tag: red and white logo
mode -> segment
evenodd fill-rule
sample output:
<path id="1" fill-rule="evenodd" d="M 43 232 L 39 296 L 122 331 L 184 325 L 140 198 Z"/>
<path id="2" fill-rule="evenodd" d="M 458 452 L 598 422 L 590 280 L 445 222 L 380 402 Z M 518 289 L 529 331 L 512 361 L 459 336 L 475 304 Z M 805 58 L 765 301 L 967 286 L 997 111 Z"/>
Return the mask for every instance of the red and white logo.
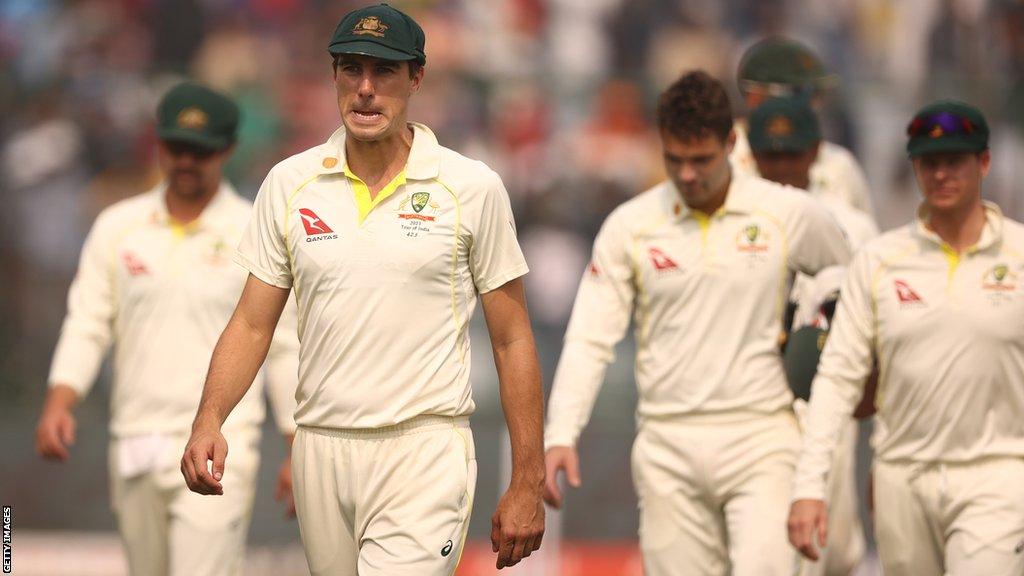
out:
<path id="1" fill-rule="evenodd" d="M 895 280 L 894 285 L 897 297 L 901 305 L 916 304 L 924 304 L 923 300 L 904 280 Z"/>
<path id="2" fill-rule="evenodd" d="M 299 211 L 307 236 L 311 236 L 323 234 L 332 234 L 333 230 L 311 210 L 307 208 L 300 208 Z"/>
<path id="3" fill-rule="evenodd" d="M 150 275 L 150 272 L 143 261 L 142 262 L 133 252 L 127 251 L 122 254 L 122 259 L 130 276 Z"/>
<path id="4" fill-rule="evenodd" d="M 678 270 L 678 265 L 668 256 L 658 248 L 652 247 L 647 251 L 652 264 L 658 272 L 662 272 L 672 270 Z"/>

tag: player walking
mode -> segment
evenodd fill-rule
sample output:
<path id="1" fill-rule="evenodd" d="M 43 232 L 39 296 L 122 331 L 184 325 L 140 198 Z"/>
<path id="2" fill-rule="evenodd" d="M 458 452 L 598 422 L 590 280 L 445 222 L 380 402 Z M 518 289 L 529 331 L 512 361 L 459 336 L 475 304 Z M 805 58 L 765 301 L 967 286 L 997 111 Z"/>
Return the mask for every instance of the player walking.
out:
<path id="1" fill-rule="evenodd" d="M 513 472 L 510 485 L 492 519 L 492 537 L 498 568 L 513 565 L 539 547 L 544 527 L 541 378 L 520 279 L 528 270 L 518 245 L 508 196 L 499 177 L 483 164 L 441 147 L 428 127 L 406 121 L 408 100 L 419 88 L 424 75 L 424 32 L 409 16 L 384 4 L 355 10 L 343 18 L 329 44 L 342 126 L 325 143 L 285 160 L 272 169 L 258 195 L 254 216 L 235 257 L 251 274 L 235 313 L 217 346 L 181 469 L 191 489 L 204 493 L 219 493 L 227 446 L 219 429 L 251 381 L 289 291 L 297 295 L 301 344 L 296 437 L 293 450 L 295 501 L 308 564 L 313 575 L 429 575 L 454 573 L 463 547 L 475 488 L 476 462 L 468 418 L 474 408 L 470 388 L 468 323 L 479 298 L 487 321 L 512 445 Z"/>
<path id="2" fill-rule="evenodd" d="M 203 377 L 217 339 L 231 315 L 245 281 L 246 273 L 230 261 L 230 247 L 238 243 L 252 208 L 222 177 L 222 170 L 232 151 L 240 114 L 232 100 L 205 87 L 187 82 L 170 90 L 158 105 L 159 162 L 167 178 L 156 189 L 110 206 L 99 215 L 83 247 L 78 272 L 70 289 L 67 313 L 53 359 L 46 402 L 36 432 L 37 450 L 47 459 L 66 460 L 76 435 L 72 407 L 89 392 L 107 349 L 113 347 L 114 378 L 111 402 L 110 468 L 112 503 L 133 576 L 241 574 L 245 540 L 252 509 L 259 460 L 258 447 L 264 407 L 259 386 L 249 391 L 223 429 L 235 447 L 232 470 L 223 476 L 224 498 L 212 503 L 182 486 L 175 464 L 200 400 Z M 291 442 L 299 344 L 294 335 L 294 310 L 289 306 L 288 319 L 275 336 L 266 367 L 279 429 Z M 280 476 L 279 493 L 290 493 L 287 461 Z"/>
<path id="3" fill-rule="evenodd" d="M 1019 279 L 1024 267 L 1024 226 L 1003 216 L 996 205 L 981 200 L 981 184 L 990 167 L 987 123 L 978 109 L 960 102 L 940 101 L 920 109 L 909 125 L 907 150 L 924 200 L 916 221 L 873 240 L 856 256 L 842 289 L 838 308 L 813 386 L 806 433 L 789 520 L 790 541 L 806 556 L 816 558 L 818 546 L 828 544 L 826 494 L 832 454 L 844 420 L 857 400 L 875 358 L 880 368 L 874 447 L 875 525 L 881 563 L 887 576 L 959 574 L 1010 575 L 1024 573 L 1024 388 L 1024 286 Z"/>
<path id="4" fill-rule="evenodd" d="M 688 72 L 659 97 L 658 122 L 668 180 L 620 206 L 606 220 L 595 242 L 591 265 L 580 286 L 554 382 L 546 434 L 547 500 L 557 507 L 562 501 L 556 474 L 563 470 L 578 485 L 576 442 L 587 421 L 608 364 L 633 315 L 637 345 L 638 432 L 633 451 L 633 474 L 640 502 L 640 540 L 646 573 L 654 575 L 697 574 L 790 575 L 796 557 L 785 549 L 785 515 L 800 439 L 777 345 L 788 286 L 796 270 L 812 274 L 828 266 L 846 263 L 851 254 L 841 231 L 822 206 L 805 193 L 731 170 L 727 157 L 735 140 L 731 110 L 724 87 L 704 72 Z"/>

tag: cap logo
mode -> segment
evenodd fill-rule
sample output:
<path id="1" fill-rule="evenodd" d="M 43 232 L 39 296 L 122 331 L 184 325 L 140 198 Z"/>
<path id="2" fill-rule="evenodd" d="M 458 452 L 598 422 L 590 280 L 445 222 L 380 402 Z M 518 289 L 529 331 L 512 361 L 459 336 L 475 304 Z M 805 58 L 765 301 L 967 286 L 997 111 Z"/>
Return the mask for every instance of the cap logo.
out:
<path id="1" fill-rule="evenodd" d="M 384 23 L 377 17 L 375 16 L 363 17 L 352 29 L 352 34 L 359 35 L 371 35 L 377 37 L 384 37 L 384 32 L 390 27 Z"/>
<path id="2" fill-rule="evenodd" d="M 940 138 L 945 135 L 945 132 L 940 124 L 936 124 L 927 135 L 931 138 Z"/>
<path id="3" fill-rule="evenodd" d="M 181 111 L 176 118 L 176 125 L 180 128 L 199 131 L 205 128 L 208 123 L 208 118 L 207 114 L 198 108 L 194 107 L 190 107 Z"/>
<path id="4" fill-rule="evenodd" d="M 793 125 L 790 119 L 784 116 L 775 116 L 766 124 L 766 133 L 772 137 L 783 137 L 790 136 L 794 131 Z"/>

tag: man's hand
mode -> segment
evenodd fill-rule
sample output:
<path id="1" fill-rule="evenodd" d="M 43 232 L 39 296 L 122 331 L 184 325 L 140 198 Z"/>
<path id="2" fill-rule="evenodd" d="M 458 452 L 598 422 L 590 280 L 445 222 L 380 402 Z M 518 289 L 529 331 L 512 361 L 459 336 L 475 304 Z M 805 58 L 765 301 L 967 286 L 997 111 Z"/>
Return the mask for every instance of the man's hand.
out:
<path id="1" fill-rule="evenodd" d="M 492 551 L 498 553 L 496 567 L 500 569 L 514 565 L 540 547 L 545 528 L 545 513 L 540 489 L 526 488 L 519 488 L 512 486 L 502 497 L 492 518 L 492 529 L 491 533 Z"/>
<path id="2" fill-rule="evenodd" d="M 285 503 L 285 518 L 292 518 L 296 517 L 295 505 L 292 485 L 291 458 L 287 457 L 283 462 L 279 470 L 277 480 L 274 497 L 276 501 Z"/>
<path id="3" fill-rule="evenodd" d="M 206 495 L 223 495 L 223 487 L 220 481 L 223 477 L 228 449 L 227 442 L 218 428 L 194 428 L 184 453 L 181 463 L 181 470 L 189 489 L 194 492 Z M 213 462 L 212 473 L 207 467 L 208 460 Z"/>
<path id="4" fill-rule="evenodd" d="M 69 447 L 75 443 L 76 435 L 76 421 L 72 413 L 72 408 L 77 401 L 77 393 L 68 386 L 59 385 L 51 388 L 48 393 L 35 433 L 35 445 L 37 453 L 45 459 L 63 462 L 69 458 Z"/>
<path id="5" fill-rule="evenodd" d="M 561 509 L 563 497 L 558 485 L 558 471 L 564 472 L 569 485 L 574 488 L 578 488 L 581 484 L 577 449 L 572 447 L 554 446 L 547 451 L 545 457 L 546 479 L 544 493 L 544 499 L 548 504 L 557 509 Z"/>
<path id="6" fill-rule="evenodd" d="M 802 555 L 813 561 L 817 561 L 819 557 L 818 548 L 826 546 L 827 532 L 827 505 L 821 500 L 803 499 L 792 502 L 788 522 L 789 541 Z M 817 536 L 817 547 L 814 543 L 815 536 Z"/>

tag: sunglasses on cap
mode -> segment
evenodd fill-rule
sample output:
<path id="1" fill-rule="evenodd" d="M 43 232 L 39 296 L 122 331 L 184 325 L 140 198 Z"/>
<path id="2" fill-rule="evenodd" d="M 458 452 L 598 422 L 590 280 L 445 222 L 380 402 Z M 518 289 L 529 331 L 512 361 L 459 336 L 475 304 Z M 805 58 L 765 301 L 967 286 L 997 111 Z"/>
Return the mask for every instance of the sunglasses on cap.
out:
<path id="1" fill-rule="evenodd" d="M 930 138 L 937 138 L 954 135 L 971 135 L 979 130 L 978 126 L 967 118 L 950 112 L 940 112 L 930 115 L 914 118 L 907 127 L 907 136 L 912 137 L 926 136 Z"/>

